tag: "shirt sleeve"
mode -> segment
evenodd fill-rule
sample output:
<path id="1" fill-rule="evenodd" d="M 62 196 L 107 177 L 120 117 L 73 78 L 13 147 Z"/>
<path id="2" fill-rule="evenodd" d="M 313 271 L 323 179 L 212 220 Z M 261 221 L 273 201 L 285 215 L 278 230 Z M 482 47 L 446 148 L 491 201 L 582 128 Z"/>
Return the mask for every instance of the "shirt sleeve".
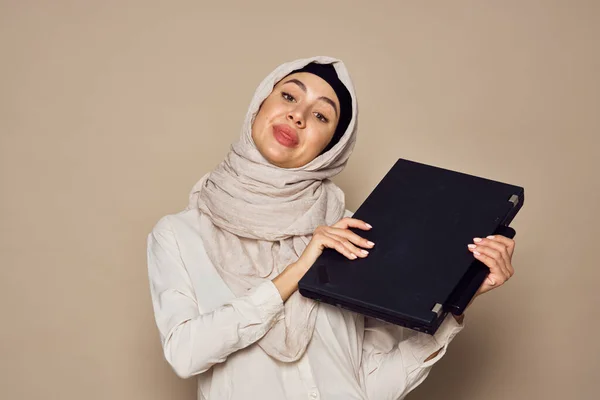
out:
<path id="1" fill-rule="evenodd" d="M 426 334 L 374 319 L 365 317 L 365 333 L 363 343 L 363 355 L 362 366 L 369 398 L 384 399 L 401 399 L 425 380 L 434 364 L 441 359 L 446 352 L 448 345 L 452 340 L 464 327 L 464 323 L 459 324 L 452 315 L 448 314 L 434 335 Z M 428 361 L 424 360 L 440 349 L 436 356 Z"/>
<path id="2" fill-rule="evenodd" d="M 191 281 L 180 255 L 177 242 L 166 217 L 160 220 L 148 236 L 147 243 L 147 255 L 150 289 L 156 324 L 158 328 L 165 358 L 179 377 L 186 378 L 205 372 L 215 364 L 225 361 L 228 355 L 246 347 L 260 339 L 279 319 L 283 318 L 283 302 L 278 290 L 270 280 L 266 281 L 249 291 L 247 295 L 236 298 L 209 313 L 200 313 Z"/>

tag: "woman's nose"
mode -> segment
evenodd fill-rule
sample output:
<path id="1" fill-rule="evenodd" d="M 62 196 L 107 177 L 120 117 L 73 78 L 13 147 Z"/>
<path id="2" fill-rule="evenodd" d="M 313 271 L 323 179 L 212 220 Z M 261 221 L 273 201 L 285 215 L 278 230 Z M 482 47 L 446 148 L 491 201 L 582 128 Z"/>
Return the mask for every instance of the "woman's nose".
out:
<path id="1" fill-rule="evenodd" d="M 289 112 L 287 116 L 288 120 L 299 128 L 304 128 L 305 124 L 305 118 L 303 114 L 302 110 L 296 109 L 294 110 Z"/>

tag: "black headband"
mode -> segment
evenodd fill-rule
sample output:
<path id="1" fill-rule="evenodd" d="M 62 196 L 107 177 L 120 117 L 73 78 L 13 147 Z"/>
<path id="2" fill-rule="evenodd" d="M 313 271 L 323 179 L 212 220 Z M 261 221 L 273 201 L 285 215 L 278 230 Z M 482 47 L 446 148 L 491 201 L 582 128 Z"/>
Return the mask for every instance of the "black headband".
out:
<path id="1" fill-rule="evenodd" d="M 300 69 L 292 71 L 289 75 L 296 73 L 304 72 L 311 73 L 320 77 L 328 83 L 332 87 L 338 98 L 340 105 L 340 112 L 338 124 L 331 140 L 324 150 L 320 153 L 322 154 L 329 150 L 338 143 L 345 132 L 352 118 L 352 98 L 350 93 L 344 84 L 340 80 L 332 64 L 320 64 L 312 62 Z"/>

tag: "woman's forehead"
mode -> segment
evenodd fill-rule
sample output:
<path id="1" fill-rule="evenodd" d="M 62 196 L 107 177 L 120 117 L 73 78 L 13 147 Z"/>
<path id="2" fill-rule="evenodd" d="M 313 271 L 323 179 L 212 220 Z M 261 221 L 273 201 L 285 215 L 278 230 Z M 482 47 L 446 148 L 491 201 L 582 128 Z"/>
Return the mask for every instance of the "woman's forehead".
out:
<path id="1" fill-rule="evenodd" d="M 289 75 L 279 81 L 275 87 L 293 85 L 305 92 L 311 92 L 317 96 L 328 96 L 338 104 L 340 103 L 334 90 L 329 83 L 320 77 L 314 74 L 306 72 L 297 72 Z"/>

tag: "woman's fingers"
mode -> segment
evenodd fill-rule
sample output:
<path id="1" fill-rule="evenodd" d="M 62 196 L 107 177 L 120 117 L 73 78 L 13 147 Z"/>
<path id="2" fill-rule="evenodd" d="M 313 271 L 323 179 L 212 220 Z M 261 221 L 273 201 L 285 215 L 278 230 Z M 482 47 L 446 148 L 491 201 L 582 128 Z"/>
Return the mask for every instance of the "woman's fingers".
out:
<path id="1" fill-rule="evenodd" d="M 349 240 L 343 236 L 338 235 L 334 234 L 330 231 L 325 233 L 334 240 L 341 242 L 351 253 L 355 255 L 359 258 L 366 258 L 369 253 L 367 250 L 359 248 L 356 246 Z"/>
<path id="2" fill-rule="evenodd" d="M 497 241 L 505 245 L 507 249 L 508 255 L 512 258 L 514 252 L 515 246 L 515 242 L 513 239 L 500 235 L 493 235 L 486 237 L 489 239 Z"/>
<path id="3" fill-rule="evenodd" d="M 489 283 L 493 286 L 499 286 L 503 284 L 507 279 L 506 274 L 502 270 L 495 259 L 485 254 L 481 253 L 474 253 L 475 258 L 476 258 L 485 264 L 490 270 L 488 277 Z"/>
<path id="4" fill-rule="evenodd" d="M 343 255 L 352 260 L 357 259 L 359 256 L 363 256 L 361 252 L 355 250 L 353 251 L 349 245 L 343 241 L 348 241 L 338 236 L 328 234 L 326 230 L 324 230 L 317 235 L 319 236 L 315 235 L 312 237 L 317 240 L 320 246 L 333 249 Z M 355 253 L 361 253 L 358 255 Z"/>
<path id="5" fill-rule="evenodd" d="M 347 240 L 357 246 L 363 247 L 368 249 L 373 247 L 374 243 L 360 236 L 349 229 L 345 229 L 329 227 L 325 230 L 329 233 L 327 234 L 338 236 L 343 238 Z"/>
<path id="6" fill-rule="evenodd" d="M 468 247 L 474 252 L 477 251 L 495 259 L 506 276 L 507 279 L 511 277 L 513 273 L 511 262 L 505 245 L 497 241 L 487 238 L 482 239 L 480 238 L 474 238 L 475 244 Z"/>
<path id="7" fill-rule="evenodd" d="M 331 226 L 321 226 L 316 229 L 312 239 L 318 242 L 320 248 L 328 247 L 334 249 L 351 260 L 358 258 L 365 258 L 370 252 L 360 247 L 373 248 L 374 244 L 346 228 L 336 227 L 336 225 L 340 226 L 359 227 L 357 228 L 365 227 L 365 222 L 350 218 L 346 218 L 338 224 Z"/>
<path id="8" fill-rule="evenodd" d="M 514 241 L 510 239 L 503 236 L 497 236 L 491 235 L 482 240 L 484 243 L 494 247 L 500 251 L 504 259 L 507 269 L 511 278 L 514 273 L 514 269 L 512 265 L 512 253 L 508 245 L 508 241 L 513 242 L 512 247 L 514 251 Z"/>
<path id="9" fill-rule="evenodd" d="M 333 228 L 346 229 L 350 227 L 355 228 L 357 228 L 365 230 L 369 230 L 373 227 L 364 221 L 357 219 L 348 217 L 344 217 L 346 218 L 343 218 L 332 226 Z"/>

